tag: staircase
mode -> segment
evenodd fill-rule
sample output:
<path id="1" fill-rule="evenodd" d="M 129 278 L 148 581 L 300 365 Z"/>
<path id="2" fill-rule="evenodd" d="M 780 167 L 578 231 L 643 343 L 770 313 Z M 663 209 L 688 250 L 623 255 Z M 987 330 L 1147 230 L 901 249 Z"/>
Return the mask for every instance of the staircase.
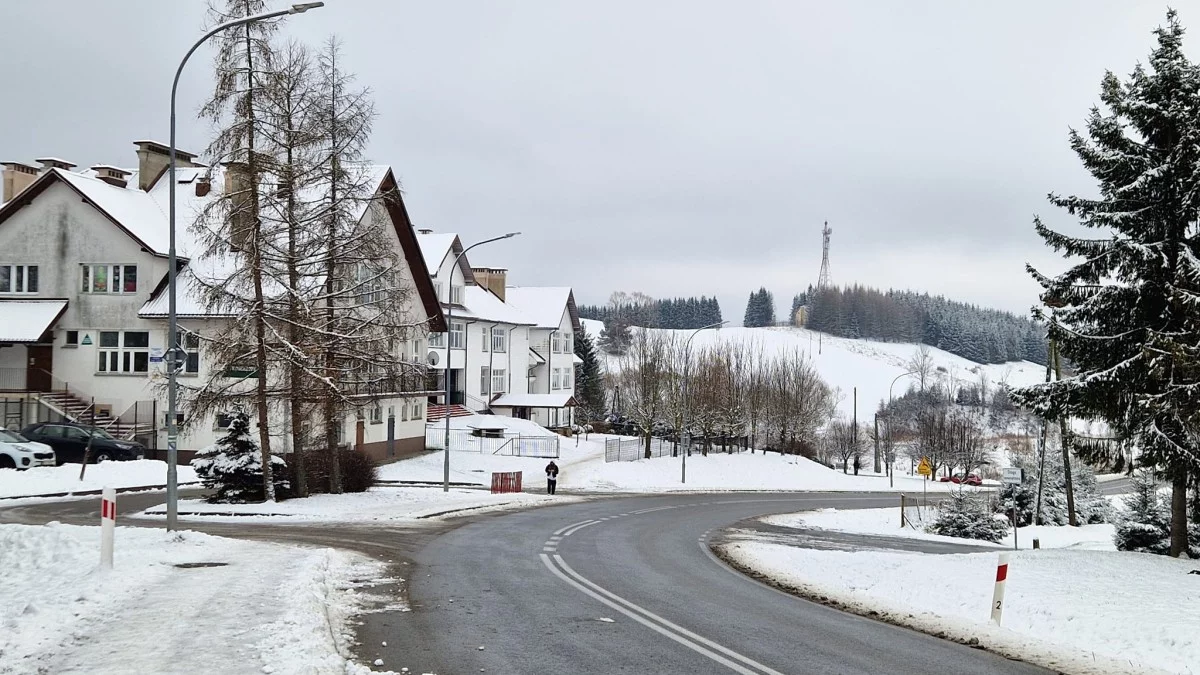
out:
<path id="1" fill-rule="evenodd" d="M 426 419 L 429 424 L 438 421 L 443 420 L 447 417 L 462 417 L 476 414 L 461 404 L 453 404 L 448 406 L 441 404 L 431 404 L 427 405 Z"/>
<path id="2" fill-rule="evenodd" d="M 98 410 L 93 417 L 91 404 L 66 391 L 40 392 L 37 397 L 43 405 L 60 414 L 73 423 L 89 425 L 103 428 L 117 438 L 130 439 L 139 434 L 153 432 L 152 426 L 147 424 L 135 424 L 123 422 L 118 418 L 114 418 L 107 410 Z"/>

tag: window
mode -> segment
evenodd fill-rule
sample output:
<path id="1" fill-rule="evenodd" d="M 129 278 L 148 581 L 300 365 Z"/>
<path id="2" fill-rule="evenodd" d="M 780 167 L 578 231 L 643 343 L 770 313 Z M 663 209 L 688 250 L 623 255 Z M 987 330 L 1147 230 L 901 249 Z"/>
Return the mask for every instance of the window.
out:
<path id="1" fill-rule="evenodd" d="M 184 413 L 176 411 L 176 426 L 183 426 L 185 421 Z M 165 428 L 170 426 L 170 416 L 169 412 L 164 412 L 164 420 L 163 424 Z"/>
<path id="2" fill-rule="evenodd" d="M 423 411 L 424 405 L 422 401 L 418 399 L 413 401 L 413 409 L 412 420 L 419 420 L 423 418 Z"/>
<path id="3" fill-rule="evenodd" d="M 79 342 L 79 338 L 78 331 L 66 331 L 65 340 L 65 345 L 70 346 L 78 346 Z"/>
<path id="4" fill-rule="evenodd" d="M 215 428 L 219 430 L 227 430 L 232 424 L 234 415 L 230 413 L 217 413 L 215 416 Z"/>
<path id="5" fill-rule="evenodd" d="M 137 293 L 137 265 L 82 265 L 82 277 L 81 292 L 86 293 Z"/>
<path id="6" fill-rule="evenodd" d="M 441 282 L 434 282 L 435 295 L 441 303 L 442 300 L 442 293 L 443 287 Z"/>
<path id="7" fill-rule="evenodd" d="M 562 335 L 556 332 L 552 334 L 552 353 L 562 353 Z"/>
<path id="8" fill-rule="evenodd" d="M 98 352 L 98 372 L 107 373 L 148 373 L 149 357 L 149 333 L 144 331 L 131 331 L 122 333 L 115 331 L 101 331 L 100 336 L 100 348 Z M 120 346 L 117 345 L 120 338 Z"/>
<path id="9" fill-rule="evenodd" d="M 560 372 L 561 372 L 559 368 L 552 368 L 552 377 L 551 388 L 554 390 L 560 389 Z"/>
<path id="10" fill-rule="evenodd" d="M 481 348 L 484 353 L 488 352 L 490 347 L 491 340 L 489 334 L 490 329 L 486 326 L 481 328 Z"/>
<path id="11" fill-rule="evenodd" d="M 465 330 L 465 324 L 461 322 L 452 322 L 451 327 L 449 341 L 450 348 L 455 349 L 462 349 L 464 346 Z"/>
<path id="12" fill-rule="evenodd" d="M 409 402 L 407 399 L 403 399 L 401 407 L 401 421 L 409 421 Z"/>
<path id="13" fill-rule="evenodd" d="M 486 396 L 490 395 L 490 368 L 485 366 L 481 368 L 481 383 L 480 390 L 482 395 Z"/>
<path id="14" fill-rule="evenodd" d="M 491 372 L 491 394 L 500 394 L 506 392 L 506 371 L 503 369 L 493 369 Z"/>
<path id="15" fill-rule="evenodd" d="M 452 285 L 451 287 L 450 300 L 451 304 L 455 304 L 462 305 L 462 298 L 463 286 L 456 286 Z"/>
<path id="16" fill-rule="evenodd" d="M 572 389 L 572 378 L 573 368 L 564 368 L 562 371 L 562 389 Z"/>
<path id="17" fill-rule="evenodd" d="M 445 346 L 445 333 L 430 333 L 429 346 L 440 348 Z"/>
<path id="18" fill-rule="evenodd" d="M 491 337 L 492 351 L 499 353 L 505 353 L 507 348 L 506 342 L 507 340 L 507 332 L 502 328 L 497 328 L 491 329 Z"/>
<path id="19" fill-rule="evenodd" d="M 38 293 L 38 267 L 34 265 L 0 265 L 0 293 Z"/>
<path id="20" fill-rule="evenodd" d="M 361 305 L 370 305 L 377 304 L 382 300 L 383 292 L 383 282 L 381 274 L 363 262 L 356 266 L 356 273 L 357 303 Z"/>
<path id="21" fill-rule="evenodd" d="M 380 404 L 376 403 L 371 409 L 370 412 L 369 420 L 371 424 L 381 424 L 383 421 L 383 410 Z"/>
<path id="22" fill-rule="evenodd" d="M 573 353 L 572 337 L 571 333 L 567 332 L 562 334 L 561 346 L 562 348 L 562 353 Z"/>
<path id="23" fill-rule="evenodd" d="M 200 339 L 198 335 L 187 331 L 180 331 L 180 343 L 187 354 L 183 373 L 190 374 L 196 374 L 199 372 L 200 352 Z"/>
<path id="24" fill-rule="evenodd" d="M 411 361 L 414 363 L 420 363 L 422 359 L 422 349 L 421 345 L 422 343 L 420 338 L 414 338 L 412 342 Z"/>

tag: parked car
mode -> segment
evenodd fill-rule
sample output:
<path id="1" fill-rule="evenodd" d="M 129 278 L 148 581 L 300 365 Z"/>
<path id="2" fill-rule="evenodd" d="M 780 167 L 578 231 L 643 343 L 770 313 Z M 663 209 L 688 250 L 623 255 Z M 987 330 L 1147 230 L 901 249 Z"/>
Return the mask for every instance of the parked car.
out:
<path id="1" fill-rule="evenodd" d="M 952 476 L 944 476 L 939 479 L 940 482 L 951 482 L 957 484 L 962 484 L 974 486 L 982 486 L 982 479 L 977 474 L 969 474 L 965 476 L 962 474 L 956 474 Z"/>
<path id="2" fill-rule="evenodd" d="M 21 431 L 21 435 L 31 440 L 46 444 L 52 448 L 60 465 L 67 462 L 82 463 L 90 437 L 91 441 L 90 461 L 97 463 L 112 460 L 124 461 L 144 458 L 146 450 L 140 443 L 118 439 L 102 428 L 69 423 L 38 423 L 26 427 Z"/>
<path id="3" fill-rule="evenodd" d="M 0 468 L 6 468 L 22 470 L 38 466 L 56 466 L 56 461 L 55 453 L 51 447 L 43 443 L 32 441 L 17 433 L 6 430 L 0 428 Z"/>

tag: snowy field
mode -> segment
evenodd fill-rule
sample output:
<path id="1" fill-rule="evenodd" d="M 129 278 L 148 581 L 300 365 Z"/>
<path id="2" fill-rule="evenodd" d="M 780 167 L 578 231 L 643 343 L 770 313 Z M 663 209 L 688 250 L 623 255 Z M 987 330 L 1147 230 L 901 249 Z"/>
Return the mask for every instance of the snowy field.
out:
<path id="1" fill-rule="evenodd" d="M 1014 549 L 1012 532 L 999 543 L 971 540 L 932 534 L 910 527 L 900 528 L 900 509 L 898 503 L 895 508 L 847 510 L 825 509 L 817 511 L 767 516 L 760 520 L 773 525 L 796 528 L 814 528 L 852 533 L 891 536 L 992 547 L 999 549 Z M 1116 551 L 1113 541 L 1114 527 L 1111 523 L 1076 527 L 1060 526 L 1029 526 L 1018 528 L 1017 541 L 1021 549 L 1031 549 L 1033 539 L 1038 537 L 1041 548 L 1067 548 L 1087 550 Z M 922 521 L 927 524 L 936 520 L 936 508 L 931 505 L 929 509 L 922 511 Z M 908 514 L 910 518 L 917 518 L 917 510 L 910 507 Z"/>
<path id="2" fill-rule="evenodd" d="M 1200 662 L 1200 615 L 1190 609 L 1200 605 L 1200 581 L 1187 573 L 1200 569 L 1200 563 L 1144 554 L 1081 550 L 1022 551 L 1014 553 L 1009 568 L 1002 628 L 989 623 L 990 607 L 998 558 L 996 553 L 938 555 L 872 551 L 853 552 L 814 550 L 759 542 L 740 542 L 721 547 L 725 556 L 807 594 L 821 596 L 862 613 L 877 612 L 890 621 L 962 641 L 975 639 L 989 649 L 1069 673 L 1099 674 L 1136 673 L 1196 673 Z"/>
<path id="3" fill-rule="evenodd" d="M 277 503 L 213 504 L 194 499 L 180 500 L 180 520 L 228 520 L 232 518 L 239 522 L 269 522 L 273 524 L 310 523 L 315 521 L 348 523 L 406 521 L 431 518 L 443 514 L 451 515 L 467 510 L 473 513 L 577 501 L 573 496 L 534 493 L 515 493 L 493 494 L 486 490 L 452 488 L 448 493 L 439 488 L 385 487 L 373 488 L 367 492 L 337 495 L 320 494 L 301 499 L 289 499 Z M 165 518 L 165 507 L 161 506 L 143 511 L 140 516 Z"/>
<path id="4" fill-rule="evenodd" d="M 825 382 L 840 390 L 839 411 L 849 418 L 854 412 L 853 389 L 857 387 L 859 421 L 868 419 L 882 400 L 886 400 L 893 380 L 910 370 L 906 365 L 920 345 L 909 343 L 895 343 L 839 338 L 799 328 L 756 328 L 728 327 L 717 330 L 707 330 L 697 333 L 692 343 L 693 350 L 723 342 L 759 344 L 768 356 L 797 349 L 810 356 L 812 364 Z M 974 382 L 978 380 L 977 369 L 986 372 L 990 386 L 1006 381 L 1010 386 L 1022 386 L 1045 381 L 1045 367 L 1026 361 L 995 365 L 981 365 L 930 346 L 929 351 L 935 367 L 961 382 Z M 898 397 L 914 380 L 902 376 L 891 390 Z M 619 358 L 607 357 L 607 367 L 611 370 L 620 370 Z M 663 331 L 658 332 L 679 334 L 685 337 L 692 331 Z M 588 325 L 589 335 L 598 336 L 600 331 L 592 329 L 594 322 Z"/>
<path id="5" fill-rule="evenodd" d="M 128 487 L 161 486 L 166 484 L 167 466 L 165 462 L 156 460 L 138 460 L 87 465 L 84 481 L 79 480 L 80 464 L 66 464 L 56 467 L 36 467 L 21 471 L 13 469 L 0 469 L 0 497 L 34 496 L 38 495 L 97 490 L 107 487 L 122 488 Z M 196 481 L 196 476 L 190 466 L 179 465 L 178 470 L 178 479 L 181 484 Z"/>
<path id="6" fill-rule="evenodd" d="M 0 673 L 135 673 L 219 675 L 253 673 L 362 674 L 371 670 L 346 659 L 350 653 L 349 620 L 366 599 L 350 580 L 381 577 L 382 565 L 359 555 L 328 549 L 307 549 L 214 537 L 193 532 L 170 535 L 160 530 L 117 528 L 114 568 L 110 573 L 99 569 L 99 528 L 52 524 L 44 526 L 0 525 L 0 667 Z M 223 562 L 225 566 L 182 569 L 180 563 Z"/>

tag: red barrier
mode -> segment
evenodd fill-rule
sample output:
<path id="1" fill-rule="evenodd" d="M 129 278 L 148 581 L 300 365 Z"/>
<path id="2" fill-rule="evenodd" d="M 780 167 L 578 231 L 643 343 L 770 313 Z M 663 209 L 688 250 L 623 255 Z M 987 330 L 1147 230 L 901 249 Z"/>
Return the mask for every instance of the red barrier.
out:
<path id="1" fill-rule="evenodd" d="M 494 472 L 492 476 L 491 493 L 501 493 L 522 492 L 522 472 Z"/>

